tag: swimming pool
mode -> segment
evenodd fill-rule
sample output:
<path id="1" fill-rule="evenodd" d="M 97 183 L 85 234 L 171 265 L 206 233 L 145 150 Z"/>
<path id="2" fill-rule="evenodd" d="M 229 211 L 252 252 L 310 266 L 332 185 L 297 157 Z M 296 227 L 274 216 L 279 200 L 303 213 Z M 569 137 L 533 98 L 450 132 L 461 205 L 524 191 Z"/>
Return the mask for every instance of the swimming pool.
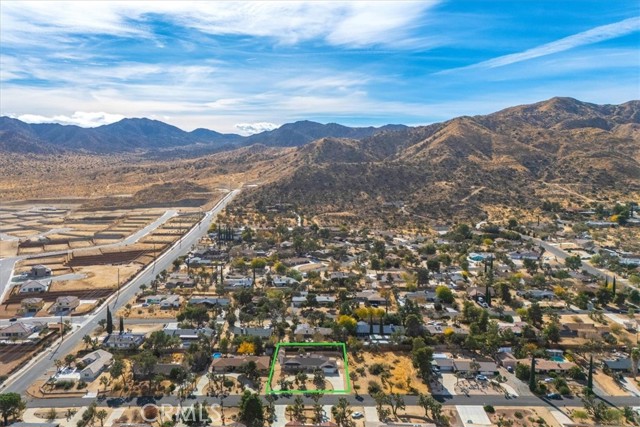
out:
<path id="1" fill-rule="evenodd" d="M 222 354 L 221 356 L 221 353 L 217 352 L 215 354 L 214 352 L 212 356 L 214 360 L 215 359 L 221 358 Z"/>
<path id="2" fill-rule="evenodd" d="M 566 359 L 562 356 L 551 356 L 550 359 L 551 360 L 555 362 L 557 362 L 561 363 L 566 362 Z"/>

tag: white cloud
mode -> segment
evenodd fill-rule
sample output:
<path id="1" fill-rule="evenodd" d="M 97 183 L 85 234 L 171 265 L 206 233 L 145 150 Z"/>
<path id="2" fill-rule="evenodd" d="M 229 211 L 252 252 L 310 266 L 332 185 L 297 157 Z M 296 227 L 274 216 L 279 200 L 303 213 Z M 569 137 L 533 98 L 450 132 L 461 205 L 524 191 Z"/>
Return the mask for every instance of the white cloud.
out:
<path id="1" fill-rule="evenodd" d="M 254 123 L 239 123 L 234 126 L 242 135 L 250 135 L 272 130 L 276 129 L 280 126 L 274 123 L 264 122 L 258 122 Z"/>
<path id="2" fill-rule="evenodd" d="M 62 115 L 46 116 L 31 114 L 25 114 L 17 116 L 16 118 L 27 123 L 57 123 L 67 125 L 76 125 L 82 127 L 95 127 L 116 122 L 126 118 L 122 115 L 102 112 L 87 112 L 77 111 L 70 116 Z"/>
<path id="3" fill-rule="evenodd" d="M 387 45 L 402 41 L 424 12 L 436 4 L 436 0 L 422 1 L 384 2 L 222 2 L 187 1 L 173 2 L 106 2 L 102 1 L 48 2 L 6 2 L 1 9 L 2 37 L 3 43 L 20 45 L 38 43 L 45 40 L 70 43 L 73 36 L 81 34 L 106 34 L 127 37 L 137 37 L 156 38 L 147 24 L 151 15 L 160 16 L 188 28 L 194 28 L 204 33 L 220 35 L 241 35 L 272 38 L 284 44 L 291 44 L 314 39 L 322 39 L 333 45 L 348 45 L 357 47 L 378 44 Z"/>
<path id="4" fill-rule="evenodd" d="M 640 31 L 640 17 L 636 17 L 627 19 L 611 24 L 601 26 L 548 43 L 520 52 L 506 55 L 494 58 L 464 67 L 443 71 L 437 74 L 447 73 L 453 71 L 482 68 L 493 68 L 500 67 L 565 51 L 582 46 L 597 43 Z"/>

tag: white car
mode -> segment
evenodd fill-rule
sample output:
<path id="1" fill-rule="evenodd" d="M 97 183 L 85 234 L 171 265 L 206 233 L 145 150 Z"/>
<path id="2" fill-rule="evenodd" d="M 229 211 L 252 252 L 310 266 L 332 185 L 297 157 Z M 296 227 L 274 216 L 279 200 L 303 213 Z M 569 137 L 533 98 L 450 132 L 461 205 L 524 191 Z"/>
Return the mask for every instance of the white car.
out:
<path id="1" fill-rule="evenodd" d="M 364 415 L 360 412 L 353 412 L 352 414 L 352 418 L 357 419 L 362 418 Z"/>
<path id="2" fill-rule="evenodd" d="M 484 375 L 477 375 L 476 378 L 477 381 L 486 381 L 489 379 Z"/>

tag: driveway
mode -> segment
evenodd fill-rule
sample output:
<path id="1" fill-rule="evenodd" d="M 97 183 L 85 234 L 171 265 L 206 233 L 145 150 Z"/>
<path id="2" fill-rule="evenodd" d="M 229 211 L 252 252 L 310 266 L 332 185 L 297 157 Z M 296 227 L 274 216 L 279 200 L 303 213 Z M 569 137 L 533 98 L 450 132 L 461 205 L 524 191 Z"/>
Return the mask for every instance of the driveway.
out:
<path id="1" fill-rule="evenodd" d="M 286 415 L 286 406 L 288 405 L 275 405 L 275 419 L 271 425 L 273 426 L 271 427 L 284 427 L 287 422 Z"/>
<path id="2" fill-rule="evenodd" d="M 441 383 L 444 388 L 448 394 L 453 395 L 457 395 L 455 388 L 457 380 L 455 374 L 451 373 L 442 373 Z"/>
<path id="3" fill-rule="evenodd" d="M 482 406 L 470 405 L 456 405 L 456 409 L 465 427 L 470 427 L 486 425 L 491 426 L 492 424 L 487 414 Z"/>

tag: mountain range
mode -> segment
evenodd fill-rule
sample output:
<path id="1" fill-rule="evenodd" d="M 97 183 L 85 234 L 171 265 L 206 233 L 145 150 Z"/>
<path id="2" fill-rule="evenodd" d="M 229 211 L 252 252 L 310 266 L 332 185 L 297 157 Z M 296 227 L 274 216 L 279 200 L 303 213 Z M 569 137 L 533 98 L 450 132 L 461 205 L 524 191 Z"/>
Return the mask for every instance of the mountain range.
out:
<path id="1" fill-rule="evenodd" d="M 219 134 L 204 129 L 186 133 L 164 123 L 141 119 L 130 119 L 93 129 L 54 125 L 28 125 L 13 119 L 3 118 L 0 122 L 0 149 L 21 160 L 10 165 L 23 164 L 29 168 L 27 176 L 16 171 L 12 188 L 20 188 L 22 197 L 59 191 L 54 185 L 56 179 L 69 181 L 70 176 L 85 188 L 116 191 L 139 190 L 149 185 L 186 181 L 211 189 L 226 182 L 257 183 L 259 187 L 241 192 L 239 204 L 266 206 L 283 202 L 295 204 L 304 215 L 335 215 L 375 221 L 393 221 L 404 218 L 440 220 L 444 217 L 485 217 L 489 209 L 496 206 L 527 209 L 541 206 L 543 199 L 589 203 L 595 200 L 637 198 L 640 193 L 640 101 L 631 101 L 618 105 L 599 105 L 568 98 L 554 98 L 538 103 L 512 107 L 488 115 L 459 117 L 442 123 L 412 127 L 390 125 L 382 128 L 353 128 L 332 124 L 324 125 L 307 121 L 294 123 L 249 137 Z M 122 153 L 134 151 L 138 154 L 86 154 L 93 160 L 83 162 L 83 170 L 71 169 L 63 174 L 61 162 L 43 164 L 43 156 L 34 154 L 24 155 L 16 152 L 45 153 L 49 150 L 66 150 L 66 157 L 75 146 L 104 153 L 106 144 L 115 144 Z M 217 147 L 217 151 L 185 157 L 150 157 L 151 148 L 170 149 L 178 144 L 191 153 L 206 144 Z M 8 174 L 14 170 L 4 167 Z"/>
<path id="2" fill-rule="evenodd" d="M 262 144 L 268 146 L 300 146 L 322 137 L 355 138 L 363 138 L 382 131 L 405 129 L 404 125 L 387 125 L 380 128 L 370 127 L 349 127 L 333 123 L 323 124 L 310 121 L 302 121 L 286 124 L 274 130 L 263 132 L 246 137 L 236 134 L 223 134 L 212 130 L 201 128 L 188 132 L 163 122 L 144 118 L 127 118 L 112 124 L 91 128 L 85 128 L 73 125 L 62 125 L 53 123 L 39 124 L 29 124 L 3 115 L 0 119 L 0 151 L 5 152 L 36 153 L 49 153 L 69 151 L 100 154 L 178 149 L 190 149 L 207 152 L 201 148 L 217 151 L 255 144 Z"/>

